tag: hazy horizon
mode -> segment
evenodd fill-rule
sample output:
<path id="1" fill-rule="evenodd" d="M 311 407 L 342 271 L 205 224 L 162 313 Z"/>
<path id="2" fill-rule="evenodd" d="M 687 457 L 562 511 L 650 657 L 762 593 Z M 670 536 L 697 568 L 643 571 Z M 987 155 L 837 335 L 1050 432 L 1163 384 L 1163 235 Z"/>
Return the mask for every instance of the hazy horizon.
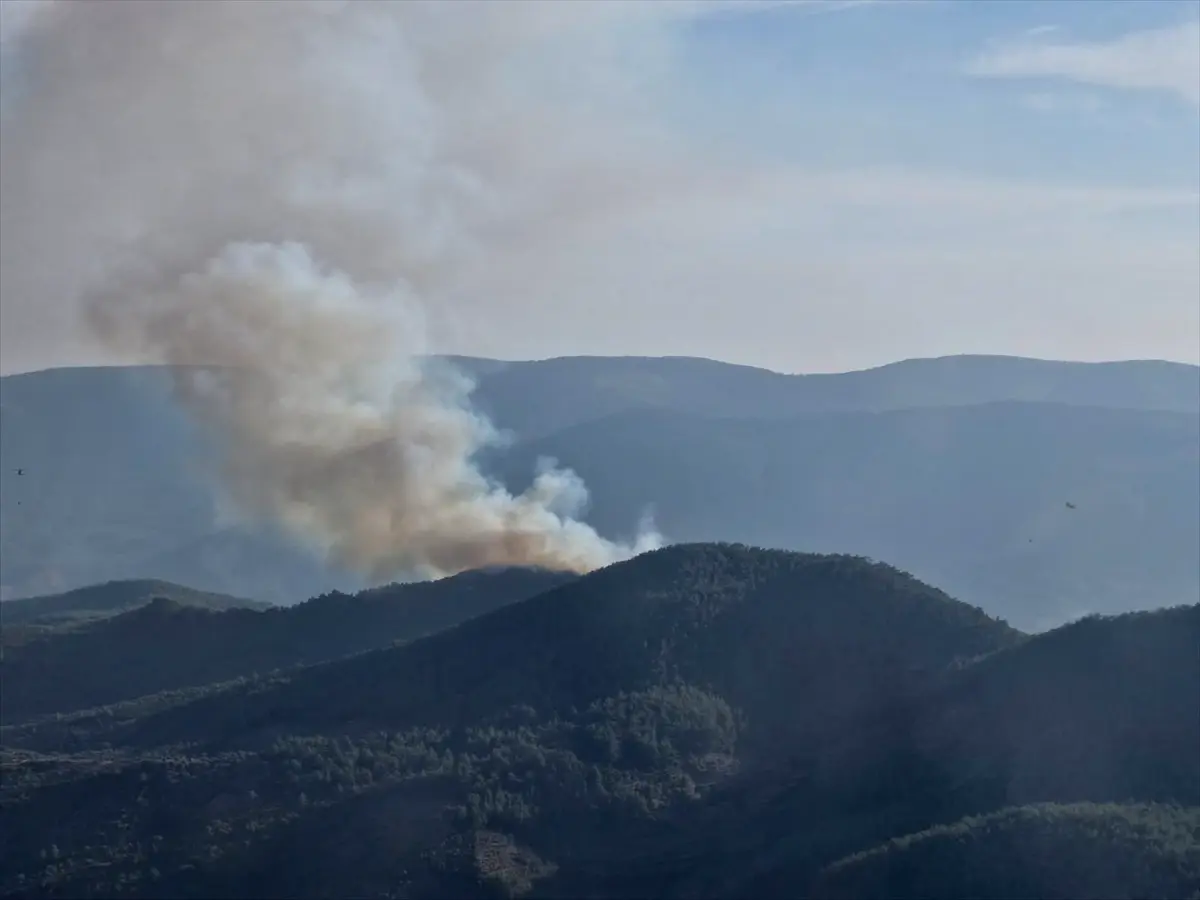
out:
<path id="1" fill-rule="evenodd" d="M 1161 358 L 1139 357 L 1104 359 L 1069 359 L 1008 354 L 956 353 L 933 356 L 901 357 L 858 368 L 800 371 L 788 371 L 738 360 L 678 354 L 566 354 L 526 358 L 486 356 L 477 356 L 469 354 L 446 353 L 435 356 L 509 364 L 537 363 L 569 359 L 614 359 L 692 360 L 746 368 L 751 368 L 786 376 L 833 375 L 867 372 L 910 363 L 958 359 L 1022 360 L 1038 363 L 1058 363 L 1103 366 L 1129 364 L 1165 364 L 1200 369 L 1200 363 Z M 115 361 L 95 363 L 82 362 L 0 373 L 0 377 L 20 376 L 67 369 L 141 368 L 170 367 L 161 363 L 129 363 Z"/>

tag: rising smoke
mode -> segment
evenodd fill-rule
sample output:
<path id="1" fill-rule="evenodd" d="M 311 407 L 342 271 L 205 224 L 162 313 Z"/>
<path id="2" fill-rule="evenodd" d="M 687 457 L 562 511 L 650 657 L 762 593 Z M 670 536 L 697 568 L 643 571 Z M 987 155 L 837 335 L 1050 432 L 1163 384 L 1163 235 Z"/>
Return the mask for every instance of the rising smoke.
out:
<path id="1" fill-rule="evenodd" d="M 453 4 L 223 0 L 26 2 L 5 24 L 5 54 L 19 53 L 21 76 L 5 94 L 0 136 L 0 264 L 7 327 L 33 329 L 49 315 L 76 315 L 105 346 L 133 360 L 203 368 L 178 369 L 177 392 L 188 412 L 220 439 L 222 484 L 246 516 L 278 523 L 375 579 L 413 571 L 433 574 L 506 563 L 585 571 L 655 546 L 660 540 L 650 527 L 629 543 L 611 543 L 577 519 L 588 495 L 576 475 L 546 464 L 526 493 L 514 496 L 479 472 L 472 460 L 498 433 L 469 406 L 470 381 L 443 363 L 430 362 L 425 323 L 483 247 L 493 254 L 512 244 L 528 255 L 569 218 L 596 214 L 645 189 L 645 179 L 620 160 L 629 148 L 588 126 L 588 103 L 634 103 L 637 88 L 606 76 L 619 67 L 582 65 L 575 85 L 556 79 L 555 37 L 590 25 L 570 4 Z M 588 15 L 613 15 L 602 3 Z"/>

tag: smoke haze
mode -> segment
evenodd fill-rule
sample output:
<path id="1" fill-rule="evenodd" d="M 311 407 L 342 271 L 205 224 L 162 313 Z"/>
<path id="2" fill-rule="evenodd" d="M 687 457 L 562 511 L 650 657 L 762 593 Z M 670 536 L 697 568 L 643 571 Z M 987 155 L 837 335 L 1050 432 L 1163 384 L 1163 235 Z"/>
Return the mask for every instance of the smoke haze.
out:
<path id="1" fill-rule="evenodd" d="M 536 255 L 566 225 L 609 214 L 623 201 L 671 180 L 652 167 L 659 134 L 638 126 L 639 86 L 610 78 L 612 46 L 594 46 L 597 65 L 574 59 L 575 81 L 563 82 L 550 39 L 565 29 L 587 28 L 589 16 L 647 15 L 598 5 L 566 16 L 558 3 L 504 5 L 214 0 L 44 2 L 5 15 L 5 50 L 26 56 L 21 80 L 5 92 L 0 140 L 0 260 L 4 282 L 7 327 L 34 330 L 52 316 L 78 317 L 105 346 L 130 360 L 209 368 L 180 372 L 176 391 L 190 413 L 221 439 L 223 486 L 246 515 L 282 524 L 344 563 L 379 579 L 410 571 L 434 574 L 503 563 L 586 570 L 658 545 L 650 527 L 627 544 L 608 541 L 577 520 L 588 498 L 579 478 L 546 464 L 527 493 L 515 497 L 483 476 L 471 460 L 498 433 L 469 407 L 469 380 L 427 357 L 426 318 L 486 250 Z M 629 128 L 616 135 L 587 127 L 592 103 L 627 107 Z"/>

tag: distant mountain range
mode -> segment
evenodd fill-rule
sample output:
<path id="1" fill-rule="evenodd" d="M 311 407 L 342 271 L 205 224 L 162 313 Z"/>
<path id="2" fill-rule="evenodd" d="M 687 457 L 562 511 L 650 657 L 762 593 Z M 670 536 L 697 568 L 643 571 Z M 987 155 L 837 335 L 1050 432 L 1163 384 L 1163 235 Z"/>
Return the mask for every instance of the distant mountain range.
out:
<path id="1" fill-rule="evenodd" d="M 1200 367 L 1161 361 L 1080 363 L 997 356 L 952 356 L 908 360 L 865 370 L 831 374 L 793 375 L 699 358 L 675 357 L 569 357 L 527 362 L 503 362 L 460 357 L 449 358 L 479 379 L 475 405 L 524 439 L 535 438 L 573 425 L 629 410 L 648 407 L 721 418 L 776 418 L 823 412 L 870 412 L 1015 401 L 1193 413 L 1200 412 Z"/>
<path id="2" fill-rule="evenodd" d="M 217 611 L 232 609 L 267 609 L 269 604 L 200 591 L 163 581 L 149 580 L 128 580 L 110 582 L 73 590 L 60 594 L 26 598 L 7 602 L 3 608 L 3 625 L 7 628 L 20 625 L 49 626 L 91 621 L 112 616 L 138 608 L 157 600 L 166 600 L 182 606 Z"/>
<path id="3" fill-rule="evenodd" d="M 538 456 L 551 456 L 579 472 L 592 492 L 590 520 L 608 534 L 630 528 L 643 508 L 652 508 L 664 533 L 674 540 L 736 539 L 757 545 L 860 554 L 891 562 L 1024 628 L 1046 627 L 1083 614 L 1200 600 L 1200 415 L 1019 402 L 999 402 L 972 406 L 913 409 L 876 413 L 825 413 L 774 419 L 718 419 L 661 410 L 638 410 L 579 425 L 519 446 L 496 466 L 511 487 L 524 488 Z"/>
<path id="4" fill-rule="evenodd" d="M 798 376 L 689 358 L 571 358 L 514 363 L 466 358 L 452 360 L 477 378 L 476 405 L 516 438 L 509 448 L 487 451 L 481 464 L 516 490 L 528 482 L 538 456 L 551 456 L 582 474 L 591 491 L 590 520 L 610 536 L 631 530 L 648 507 L 670 540 L 733 540 L 801 550 L 864 554 L 900 566 L 1019 625 L 1036 630 L 1090 611 L 1107 612 L 1200 600 L 1200 368 L 1163 362 L 1067 363 L 1003 357 L 953 357 L 903 362 L 862 372 Z M 221 514 L 198 473 L 208 445 L 170 400 L 164 371 L 151 368 L 58 369 L 0 379 L 0 584 L 5 598 L 45 594 L 115 579 L 158 578 L 213 592 L 287 604 L 327 591 L 365 587 L 353 574 L 328 568 L 278 534 L 239 525 Z"/>

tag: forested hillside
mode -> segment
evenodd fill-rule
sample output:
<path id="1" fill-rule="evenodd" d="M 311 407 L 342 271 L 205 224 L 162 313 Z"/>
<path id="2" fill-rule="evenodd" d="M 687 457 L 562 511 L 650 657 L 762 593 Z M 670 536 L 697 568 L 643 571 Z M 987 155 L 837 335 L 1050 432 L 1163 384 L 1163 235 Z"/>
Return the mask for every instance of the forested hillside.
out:
<path id="1" fill-rule="evenodd" d="M 150 603 L 121 615 L 67 630 L 19 630 L 4 624 L 4 724 L 11 725 L 32 717 L 109 705 L 148 695 L 323 661 L 419 638 L 570 580 L 565 574 L 525 569 L 509 569 L 489 572 L 471 572 L 436 581 L 382 587 L 353 595 L 325 594 L 295 606 L 262 610 L 247 608 L 217 612 L 213 607 L 179 601 L 168 591 Z M 12 601 L 18 608 L 37 601 Z"/>
<path id="2" fill-rule="evenodd" d="M 839 862 L 824 871 L 812 894 L 821 900 L 924 898 L 938 900 L 971 897 L 983 900 L 1071 900 L 1084 897 L 1100 900 L 1134 900 L 1152 897 L 1195 897 L 1200 884 L 1200 810 L 1148 805 L 1108 805 L 1082 804 L 1020 807 L 907 836 Z"/>
<path id="3" fill-rule="evenodd" d="M 1200 722 L 1190 713 L 1200 706 L 1200 606 L 1086 621 L 1031 638 L 889 566 L 851 557 L 806 555 L 728 545 L 680 545 L 553 586 L 407 644 L 270 675 L 251 676 L 3 729 L 4 896 L 577 896 L 644 897 L 952 895 L 975 886 L 964 871 L 998 872 L 984 896 L 1064 896 L 1065 887 L 1096 885 L 1095 859 L 1108 859 L 1112 896 L 1173 897 L 1194 878 L 1197 836 L 1188 807 L 1200 807 Z M 1022 857 L 1033 846 L 1055 852 L 1053 865 L 1035 865 Z M 903 855 L 907 869 L 876 863 L 879 853 Z M 940 874 L 926 871 L 930 855 L 955 862 Z"/>

